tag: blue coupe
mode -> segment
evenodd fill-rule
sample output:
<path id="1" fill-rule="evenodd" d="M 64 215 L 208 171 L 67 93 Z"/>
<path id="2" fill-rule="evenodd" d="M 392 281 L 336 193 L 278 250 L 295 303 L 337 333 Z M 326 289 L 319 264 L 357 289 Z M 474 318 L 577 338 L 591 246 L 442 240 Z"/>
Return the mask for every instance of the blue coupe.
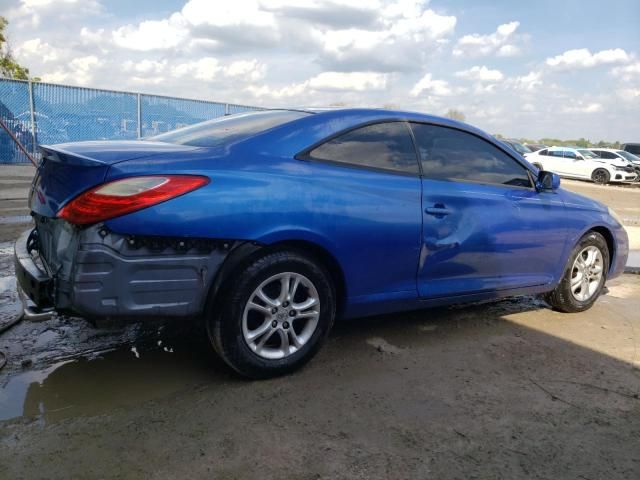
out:
<path id="1" fill-rule="evenodd" d="M 235 370 L 249 377 L 264 378 L 292 371 L 310 359 L 325 340 L 335 319 L 379 314 L 439 305 L 540 293 L 557 311 L 578 312 L 592 307 L 607 280 L 622 273 L 628 253 L 628 237 L 618 218 L 604 205 L 561 189 L 556 174 L 538 170 L 514 151 L 477 128 L 448 119 L 414 113 L 367 109 L 337 110 L 267 110 L 219 118 L 140 141 L 81 142 L 42 147 L 42 158 L 28 199 L 36 227 L 17 241 L 14 258 L 20 286 L 37 305 L 100 319 L 133 319 L 172 317 L 206 320 L 209 337 L 217 353 Z"/>

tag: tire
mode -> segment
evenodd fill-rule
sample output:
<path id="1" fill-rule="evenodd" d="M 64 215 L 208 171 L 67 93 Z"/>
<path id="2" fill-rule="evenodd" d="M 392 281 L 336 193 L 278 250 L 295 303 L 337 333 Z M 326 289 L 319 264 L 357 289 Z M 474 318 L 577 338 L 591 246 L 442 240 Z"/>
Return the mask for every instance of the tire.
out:
<path id="1" fill-rule="evenodd" d="M 594 183 L 602 185 L 609 183 L 610 179 L 610 175 L 608 171 L 606 169 L 598 168 L 593 172 L 591 177 Z"/>
<path id="2" fill-rule="evenodd" d="M 544 170 L 543 169 L 542 165 L 538 163 L 533 163 L 532 165 L 535 167 L 540 171 Z"/>
<path id="3" fill-rule="evenodd" d="M 262 379 L 284 375 L 301 367 L 317 353 L 330 331 L 335 319 L 335 289 L 330 275 L 320 263 L 296 251 L 278 251 L 266 254 L 252 261 L 230 277 L 207 316 L 207 330 L 214 349 L 227 364 L 240 374 L 249 378 Z M 294 290 L 294 298 L 288 302 L 286 297 L 279 297 L 289 291 Z M 289 288 L 283 289 L 286 280 Z M 311 299 L 316 299 L 316 304 L 311 304 Z M 303 309 L 306 303 L 313 305 Z M 264 293 L 260 297 L 258 291 Z"/>
<path id="4" fill-rule="evenodd" d="M 588 310 L 595 302 L 604 288 L 609 268 L 609 249 L 603 236 L 596 232 L 590 232 L 581 238 L 573 250 L 560 282 L 553 291 L 545 295 L 545 299 L 553 308 L 562 312 L 573 313 Z M 582 285 L 575 287 L 576 281 L 579 277 L 584 274 L 581 266 L 576 264 L 579 255 L 585 258 L 585 252 L 593 252 L 596 248 L 600 253 L 600 262 L 594 262 L 601 267 L 601 274 L 596 283 L 596 279 L 587 280 L 588 285 L 586 289 L 584 282 L 578 282 Z M 589 296 L 581 299 L 582 295 Z"/>

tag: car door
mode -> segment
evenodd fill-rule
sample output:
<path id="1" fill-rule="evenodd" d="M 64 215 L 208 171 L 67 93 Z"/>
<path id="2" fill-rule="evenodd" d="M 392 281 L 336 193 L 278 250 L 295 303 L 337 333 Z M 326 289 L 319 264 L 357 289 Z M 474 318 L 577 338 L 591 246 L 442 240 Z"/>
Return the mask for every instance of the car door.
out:
<path id="1" fill-rule="evenodd" d="M 582 156 L 571 150 L 566 150 L 562 152 L 564 157 L 563 162 L 564 166 L 563 169 L 565 174 L 569 176 L 581 178 L 590 178 L 590 168 L 591 162 L 586 160 Z"/>
<path id="2" fill-rule="evenodd" d="M 564 205 L 555 193 L 539 192 L 535 189 L 527 168 L 503 149 L 478 136 L 452 128 L 427 124 L 411 123 L 423 171 L 423 222 L 422 245 L 418 268 L 418 289 L 422 298 L 433 298 L 478 293 L 551 283 L 565 246 Z"/>
<path id="3" fill-rule="evenodd" d="M 553 172 L 558 174 L 562 174 L 563 160 L 563 154 L 561 150 L 553 150 L 549 149 L 546 155 L 544 160 L 544 164 L 545 170 Z"/>
<path id="4" fill-rule="evenodd" d="M 420 168 L 409 128 L 405 121 L 389 121 L 358 127 L 333 137 L 298 158 L 312 163 L 314 182 L 322 195 L 313 200 L 315 214 L 310 221 L 323 225 L 335 246 L 333 252 L 340 262 L 345 278 L 351 308 L 373 302 L 395 299 L 414 299 L 418 297 L 416 286 L 416 265 L 418 261 L 422 223 Z M 360 314 L 367 314 L 363 311 L 355 310 Z"/>

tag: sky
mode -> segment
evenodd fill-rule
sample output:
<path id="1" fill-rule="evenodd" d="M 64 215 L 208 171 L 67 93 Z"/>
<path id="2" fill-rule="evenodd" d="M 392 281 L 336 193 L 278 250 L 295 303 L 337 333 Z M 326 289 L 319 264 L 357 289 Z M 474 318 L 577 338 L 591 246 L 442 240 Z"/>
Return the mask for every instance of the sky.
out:
<path id="1" fill-rule="evenodd" d="M 0 14 L 9 19 L 9 37 L 14 56 L 42 81 L 271 107 L 289 107 L 337 105 L 393 108 L 443 115 L 451 108 L 464 112 L 467 122 L 492 133 L 521 138 L 538 139 L 542 137 L 640 142 L 640 0 L 549 0 L 527 1 L 505 0 L 231 0 L 0 0 Z"/>

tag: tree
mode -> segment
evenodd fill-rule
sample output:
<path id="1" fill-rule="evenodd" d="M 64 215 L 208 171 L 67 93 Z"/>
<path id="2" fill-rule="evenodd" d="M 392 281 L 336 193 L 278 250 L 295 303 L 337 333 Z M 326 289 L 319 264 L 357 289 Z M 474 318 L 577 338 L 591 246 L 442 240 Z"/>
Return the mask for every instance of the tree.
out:
<path id="1" fill-rule="evenodd" d="M 465 121 L 466 117 L 463 112 L 455 109 L 449 109 L 446 114 L 445 116 L 448 118 L 455 120 L 461 121 Z"/>
<path id="2" fill-rule="evenodd" d="M 21 66 L 14 58 L 11 52 L 6 33 L 6 29 L 9 22 L 5 17 L 0 16 L 0 75 L 10 78 L 24 80 L 29 80 L 30 77 L 28 68 Z M 40 78 L 32 78 L 32 80 L 38 81 Z"/>

